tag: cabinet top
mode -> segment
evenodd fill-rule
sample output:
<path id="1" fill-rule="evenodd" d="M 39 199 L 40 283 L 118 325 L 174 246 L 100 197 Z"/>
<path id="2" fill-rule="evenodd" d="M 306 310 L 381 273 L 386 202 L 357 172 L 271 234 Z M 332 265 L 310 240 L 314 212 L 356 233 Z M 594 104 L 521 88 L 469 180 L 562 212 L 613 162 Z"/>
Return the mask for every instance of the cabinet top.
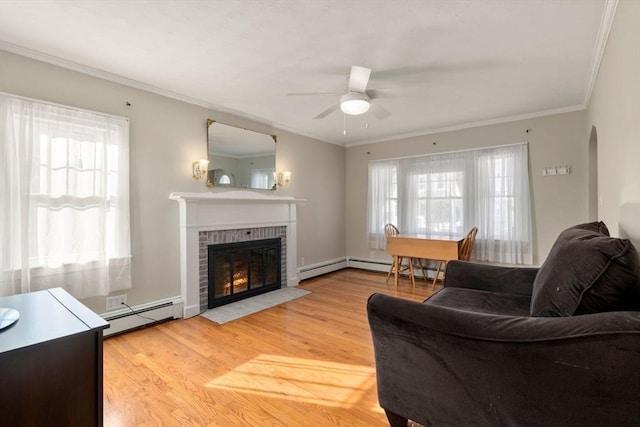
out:
<path id="1" fill-rule="evenodd" d="M 108 328 L 109 324 L 99 316 L 90 310 L 61 288 L 46 290 L 0 298 L 0 307 L 16 309 L 20 314 L 20 318 L 15 324 L 0 331 L 0 353 L 6 352 L 73 335 Z"/>

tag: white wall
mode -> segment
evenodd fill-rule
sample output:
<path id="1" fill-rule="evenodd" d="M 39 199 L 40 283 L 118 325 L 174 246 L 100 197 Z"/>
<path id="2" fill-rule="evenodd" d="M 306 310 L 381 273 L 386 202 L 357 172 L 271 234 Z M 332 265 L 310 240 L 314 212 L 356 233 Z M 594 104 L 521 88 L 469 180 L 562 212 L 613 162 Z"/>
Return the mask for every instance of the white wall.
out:
<path id="1" fill-rule="evenodd" d="M 347 253 L 352 257 L 389 260 L 388 255 L 383 251 L 373 251 L 369 249 L 366 231 L 367 209 L 367 165 L 370 160 L 409 156 L 500 145 L 528 141 L 532 198 L 534 237 L 534 263 L 539 264 L 544 260 L 559 232 L 568 226 L 587 220 L 587 159 L 589 134 L 586 129 L 586 111 L 580 111 L 506 123 L 472 128 L 381 143 L 351 147 L 347 149 Z M 542 177 L 543 167 L 570 165 L 573 171 L 570 175 Z"/>
<path id="2" fill-rule="evenodd" d="M 293 172 L 292 184 L 277 193 L 305 199 L 298 211 L 298 251 L 308 264 L 345 256 L 344 231 L 344 148 L 300 136 L 236 117 L 203 108 L 0 50 L 0 91 L 130 118 L 131 159 L 130 164 L 132 263 L 133 287 L 126 291 L 131 306 L 180 295 L 179 262 L 178 204 L 167 197 L 174 191 L 192 192 L 207 191 L 204 181 L 197 182 L 191 176 L 191 162 L 207 156 L 207 134 L 206 119 L 210 119 L 278 136 L 276 163 L 278 170 L 289 170 Z M 105 298 L 92 298 L 82 301 L 99 314 L 105 311 Z"/>
<path id="3" fill-rule="evenodd" d="M 595 127 L 597 136 L 598 184 L 598 215 L 608 226 L 612 234 L 631 239 L 635 246 L 640 250 L 640 0 L 621 0 L 618 5 L 601 65 L 588 110 L 588 128 Z"/>
<path id="4" fill-rule="evenodd" d="M 279 133 L 276 164 L 277 171 L 292 171 L 291 183 L 282 189 L 282 194 L 303 198 L 305 201 L 298 204 L 297 211 L 299 220 L 297 229 L 298 235 L 298 266 L 308 266 L 346 256 L 345 231 L 345 148 L 340 146 L 326 143 L 318 143 L 311 138 L 295 135 L 295 141 L 282 145 Z"/>

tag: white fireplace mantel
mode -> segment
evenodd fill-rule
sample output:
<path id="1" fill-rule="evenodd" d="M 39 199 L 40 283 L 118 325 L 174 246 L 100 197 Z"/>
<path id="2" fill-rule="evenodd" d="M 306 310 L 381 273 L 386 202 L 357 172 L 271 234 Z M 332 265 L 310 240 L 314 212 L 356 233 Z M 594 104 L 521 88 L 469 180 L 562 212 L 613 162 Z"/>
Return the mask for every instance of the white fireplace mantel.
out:
<path id="1" fill-rule="evenodd" d="M 180 224 L 180 271 L 181 293 L 184 304 L 184 318 L 191 317 L 200 313 L 199 300 L 199 232 L 205 231 L 260 227 L 286 226 L 287 259 L 286 263 L 287 269 L 286 286 L 298 285 L 297 267 L 296 203 L 304 200 L 283 196 L 273 196 L 245 190 L 241 191 L 211 192 L 202 193 L 172 192 L 168 198 L 178 201 Z"/>

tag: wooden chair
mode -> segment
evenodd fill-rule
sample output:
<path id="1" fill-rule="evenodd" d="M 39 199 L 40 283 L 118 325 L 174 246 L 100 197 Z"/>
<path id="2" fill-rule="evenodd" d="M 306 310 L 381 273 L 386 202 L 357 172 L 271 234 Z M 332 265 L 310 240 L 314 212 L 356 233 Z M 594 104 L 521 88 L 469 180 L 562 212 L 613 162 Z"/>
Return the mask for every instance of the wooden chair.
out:
<path id="1" fill-rule="evenodd" d="M 413 262 L 412 258 L 408 258 L 399 256 L 398 257 L 394 256 L 391 266 L 386 279 L 385 284 L 388 284 L 388 281 L 391 276 L 391 274 L 396 272 L 396 270 L 399 275 L 403 272 L 408 272 L 411 281 L 414 287 L 415 285 L 415 279 L 413 269 Z M 398 235 L 399 231 L 395 225 L 391 224 L 386 224 L 384 228 L 386 238 Z M 408 260 L 404 265 L 403 260 Z"/>
<path id="2" fill-rule="evenodd" d="M 471 254 L 474 246 L 476 235 L 478 230 L 477 227 L 472 227 L 469 231 L 464 238 L 459 248 L 458 255 L 458 260 L 468 261 L 470 260 Z M 432 285 L 433 290 L 439 277 L 441 270 L 444 276 L 446 269 L 447 261 L 438 261 L 438 265 L 436 271 Z"/>

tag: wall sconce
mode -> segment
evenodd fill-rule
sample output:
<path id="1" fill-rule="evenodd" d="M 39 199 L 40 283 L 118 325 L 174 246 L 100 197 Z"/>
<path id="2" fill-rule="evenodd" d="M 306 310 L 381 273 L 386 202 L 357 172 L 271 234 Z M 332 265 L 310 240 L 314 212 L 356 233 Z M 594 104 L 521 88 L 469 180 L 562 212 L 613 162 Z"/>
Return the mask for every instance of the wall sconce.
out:
<path id="1" fill-rule="evenodd" d="M 282 172 L 274 172 L 274 177 L 275 185 L 281 187 L 285 186 L 289 184 L 291 180 L 291 175 L 292 175 L 291 171 L 284 171 Z"/>
<path id="2" fill-rule="evenodd" d="M 192 163 L 192 170 L 193 178 L 197 180 L 201 180 L 207 176 L 208 170 L 209 160 L 201 159 Z"/>

